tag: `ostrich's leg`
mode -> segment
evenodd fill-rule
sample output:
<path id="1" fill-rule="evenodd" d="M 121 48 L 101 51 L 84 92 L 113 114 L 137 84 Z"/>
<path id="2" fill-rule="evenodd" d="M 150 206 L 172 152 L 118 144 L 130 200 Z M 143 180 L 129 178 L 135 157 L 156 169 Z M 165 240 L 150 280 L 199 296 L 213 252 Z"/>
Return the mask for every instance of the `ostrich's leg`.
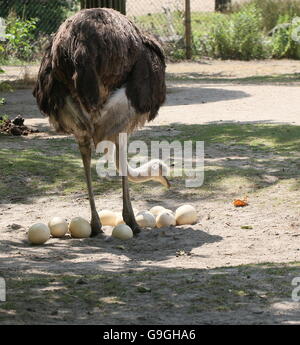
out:
<path id="1" fill-rule="evenodd" d="M 134 213 L 132 207 L 129 193 L 128 178 L 127 176 L 122 176 L 122 180 L 123 198 L 123 213 L 122 211 L 123 218 L 125 222 L 133 231 L 135 235 L 140 232 L 140 229 L 135 219 Z"/>
<path id="2" fill-rule="evenodd" d="M 90 205 L 91 211 L 91 225 L 92 231 L 91 236 L 95 236 L 101 232 L 101 224 L 99 216 L 97 212 L 94 197 L 92 186 L 91 169 L 91 145 L 89 140 L 87 140 L 83 142 L 79 142 L 79 147 L 81 154 L 85 172 L 89 198 Z"/>
<path id="3" fill-rule="evenodd" d="M 130 226 L 133 231 L 134 235 L 140 232 L 140 229 L 135 219 L 134 213 L 133 211 L 129 193 L 129 189 L 127 171 L 128 173 L 127 165 L 127 161 L 125 158 L 124 149 L 126 148 L 121 145 L 120 149 L 120 145 L 118 141 L 117 140 L 115 144 L 116 146 L 116 163 L 118 171 L 121 172 L 122 176 L 122 180 L 123 202 L 123 213 L 122 211 L 123 218 L 125 222 L 128 226 Z"/>

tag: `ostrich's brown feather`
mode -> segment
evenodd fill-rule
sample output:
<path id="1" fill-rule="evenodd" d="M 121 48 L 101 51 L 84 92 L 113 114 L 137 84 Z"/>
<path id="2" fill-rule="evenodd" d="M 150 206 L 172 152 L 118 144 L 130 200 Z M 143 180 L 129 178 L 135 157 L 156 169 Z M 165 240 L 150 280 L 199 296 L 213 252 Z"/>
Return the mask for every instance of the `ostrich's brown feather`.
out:
<path id="1" fill-rule="evenodd" d="M 37 81 L 34 91 L 34 95 L 41 111 L 50 117 L 50 120 L 58 131 L 69 133 L 73 133 L 77 136 L 88 135 L 98 142 L 106 138 L 110 138 L 116 135 L 121 131 L 130 131 L 147 121 L 154 119 L 157 114 L 159 108 L 164 101 L 166 92 L 165 81 L 165 61 L 163 52 L 158 43 L 151 37 L 140 32 L 132 22 L 118 12 L 110 9 L 90 9 L 80 11 L 62 24 L 46 51 L 41 64 Z M 128 105 L 128 109 L 122 104 L 119 109 L 114 103 L 114 108 L 111 112 L 108 106 L 111 98 L 117 93 L 119 88 L 125 88 Z M 117 114 L 120 109 L 124 110 L 124 114 Z M 101 113 L 106 109 L 105 116 Z"/>

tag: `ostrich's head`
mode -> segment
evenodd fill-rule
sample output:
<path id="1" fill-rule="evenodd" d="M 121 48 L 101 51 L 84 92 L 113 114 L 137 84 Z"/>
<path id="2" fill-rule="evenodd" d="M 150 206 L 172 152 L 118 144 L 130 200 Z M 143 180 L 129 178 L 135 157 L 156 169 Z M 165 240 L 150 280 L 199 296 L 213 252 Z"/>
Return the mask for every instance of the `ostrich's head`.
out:
<path id="1" fill-rule="evenodd" d="M 153 159 L 155 160 L 152 160 L 147 163 L 146 164 L 148 168 L 148 172 L 147 170 L 148 175 L 151 179 L 152 180 L 159 182 L 163 185 L 168 188 L 170 188 L 170 183 L 167 177 L 169 170 L 166 164 L 162 161 L 158 159 Z"/>

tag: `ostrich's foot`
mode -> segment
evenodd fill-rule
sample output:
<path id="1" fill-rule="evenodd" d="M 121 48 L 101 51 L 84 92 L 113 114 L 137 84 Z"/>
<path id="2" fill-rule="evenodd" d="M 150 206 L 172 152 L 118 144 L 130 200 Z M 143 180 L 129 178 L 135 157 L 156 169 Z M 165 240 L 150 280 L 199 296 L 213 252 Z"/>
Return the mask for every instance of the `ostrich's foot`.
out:
<path id="1" fill-rule="evenodd" d="M 137 225 L 139 224 L 134 223 L 136 224 L 130 226 L 133 232 L 134 236 L 135 236 L 139 235 L 137 234 L 141 232 L 141 228 Z"/>
<path id="2" fill-rule="evenodd" d="M 142 231 L 141 230 L 141 229 L 137 223 L 135 219 L 136 218 L 128 217 L 127 215 L 127 217 L 123 215 L 123 218 L 126 224 L 132 229 L 133 233 L 135 236 Z"/>
<path id="3" fill-rule="evenodd" d="M 100 220 L 99 215 L 92 217 L 91 222 L 91 227 L 92 231 L 90 237 L 94 237 L 104 232 L 101 229 L 102 226 Z"/>

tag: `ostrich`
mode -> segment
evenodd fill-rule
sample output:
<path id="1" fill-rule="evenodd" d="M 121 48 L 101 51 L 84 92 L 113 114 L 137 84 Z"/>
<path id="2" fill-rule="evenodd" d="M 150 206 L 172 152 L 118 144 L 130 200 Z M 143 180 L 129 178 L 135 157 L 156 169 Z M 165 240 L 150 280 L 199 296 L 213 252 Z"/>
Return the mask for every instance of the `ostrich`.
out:
<path id="1" fill-rule="evenodd" d="M 118 138 L 120 133 L 131 133 L 146 122 L 154 119 L 165 99 L 166 92 L 165 79 L 165 58 L 161 47 L 153 37 L 143 33 L 126 17 L 115 10 L 103 8 L 94 9 L 80 11 L 65 21 L 60 27 L 47 48 L 42 60 L 33 94 L 42 113 L 49 117 L 49 121 L 59 133 L 73 134 L 78 144 L 84 167 L 90 204 L 92 236 L 102 232 L 100 219 L 95 204 L 91 178 L 91 155 L 92 145 L 96 147 L 102 140 L 109 140 L 115 144 L 116 150 L 116 166 L 120 169 L 119 154 L 122 148 Z M 128 179 L 134 182 L 143 182 L 151 179 L 158 181 L 169 188 L 169 183 L 165 175 L 166 167 L 162 161 L 156 160 L 147 163 L 134 171 L 126 164 L 128 173 L 122 176 L 123 210 L 123 218 L 126 224 L 130 226 L 136 235 L 140 230 L 135 219 L 129 195 Z M 158 176 L 151 176 L 151 168 L 158 170 Z"/>

